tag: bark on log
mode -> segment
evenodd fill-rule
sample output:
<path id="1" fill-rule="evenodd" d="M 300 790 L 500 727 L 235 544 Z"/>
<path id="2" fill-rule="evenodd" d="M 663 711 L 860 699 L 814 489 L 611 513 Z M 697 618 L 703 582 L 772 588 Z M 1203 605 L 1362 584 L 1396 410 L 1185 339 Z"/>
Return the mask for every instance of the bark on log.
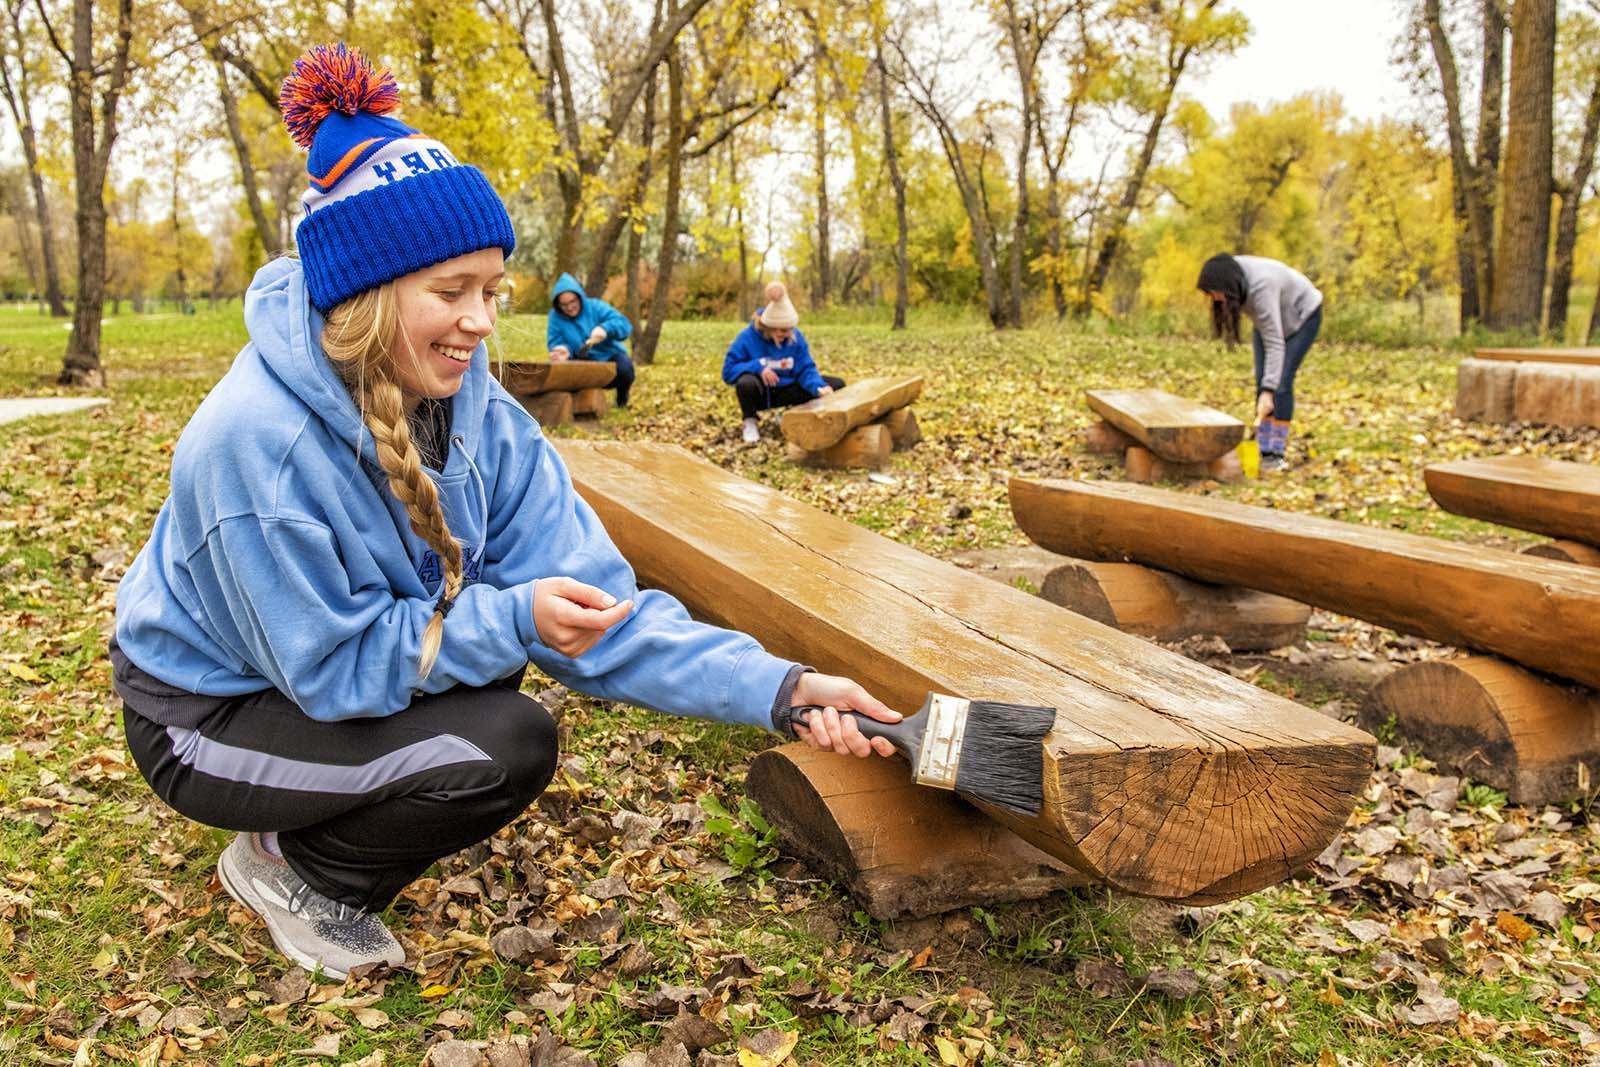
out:
<path id="1" fill-rule="evenodd" d="M 1101 418 L 1086 429 L 1084 435 L 1084 447 L 1092 453 L 1104 455 L 1124 456 L 1128 449 L 1138 445 L 1138 441 Z"/>
<path id="2" fill-rule="evenodd" d="M 1567 540 L 1554 540 L 1549 542 L 1530 546 L 1520 550 L 1526 555 L 1594 567 L 1600 567 L 1600 548 L 1588 544 Z"/>
<path id="3" fill-rule="evenodd" d="M 795 743 L 761 752 L 751 763 L 745 786 L 778 832 L 786 848 L 827 879 L 840 883 L 873 917 L 884 920 L 929 916 L 967 906 L 1038 898 L 1056 890 L 1090 883 L 1088 878 L 1060 860 L 1041 851 L 951 793 L 919 787 L 910 781 L 903 764 L 894 760 L 859 760 Z"/>
<path id="4" fill-rule="evenodd" d="M 573 415 L 583 415 L 598 418 L 603 416 L 611 407 L 611 392 L 603 388 L 584 388 L 573 392 Z"/>
<path id="5" fill-rule="evenodd" d="M 1294 644 L 1303 638 L 1311 609 L 1288 598 L 1234 586 L 1217 586 L 1196 582 L 1165 571 L 1134 564 L 1071 560 L 1049 572 L 1039 594 L 1045 599 L 1120 630 L 1156 640 L 1174 642 L 1198 635 L 1220 636 L 1235 651 L 1262 651 Z"/>
<path id="6" fill-rule="evenodd" d="M 1600 546 L 1600 466 L 1523 455 L 1504 456 L 1430 464 L 1425 470 L 1425 481 L 1430 495 L 1446 511 L 1556 538 Z"/>
<path id="7" fill-rule="evenodd" d="M 530 395 L 559 390 L 574 391 L 585 388 L 597 388 L 609 385 L 615 379 L 616 365 L 610 362 L 586 360 L 507 362 L 490 359 L 491 372 L 511 394 L 517 396 Z"/>
<path id="8" fill-rule="evenodd" d="M 871 378 L 850 384 L 835 392 L 789 408 L 782 415 L 780 429 L 787 440 L 808 452 L 820 451 L 839 442 L 849 430 L 871 422 L 887 412 L 908 405 L 920 395 L 923 383 L 921 376 L 900 378 Z"/>
<path id="9" fill-rule="evenodd" d="M 860 468 L 877 470 L 888 466 L 893 448 L 893 439 L 887 427 L 878 423 L 853 428 L 837 443 L 819 451 L 808 452 L 792 444 L 788 445 L 788 459 L 809 467 L 835 469 L 849 469 Z"/>
<path id="10" fill-rule="evenodd" d="M 1493 348 L 1475 350 L 1473 357 L 1484 360 L 1518 362 L 1535 362 L 1586 365 L 1600 365 L 1600 348 Z"/>
<path id="11" fill-rule="evenodd" d="M 894 451 L 907 451 L 921 441 L 922 437 L 919 426 L 911 407 L 899 407 L 883 416 L 877 421 L 888 429 L 892 439 Z"/>
<path id="12" fill-rule="evenodd" d="M 528 395 L 519 395 L 518 399 L 542 427 L 552 427 L 572 422 L 574 417 L 573 406 L 574 394 L 565 390 Z"/>
<path id="13" fill-rule="evenodd" d="M 1044 481 L 1013 478 L 1009 486 L 1013 513 L 1020 527 L 1043 548 L 1084 559 L 1139 562 L 1211 583 L 1244 585 L 1450 644 L 1495 652 L 1522 664 L 1595 686 L 1600 680 L 1600 575 L 1583 568 L 1481 547 L 1123 483 Z"/>
<path id="14" fill-rule="evenodd" d="M 1400 734 L 1438 764 L 1506 792 L 1514 803 L 1535 806 L 1571 799 L 1580 792 L 1579 764 L 1586 765 L 1588 783 L 1600 772 L 1600 695 L 1582 688 L 1562 686 L 1494 656 L 1414 663 L 1395 671 L 1376 686 L 1361 713 L 1363 722 L 1373 728 L 1393 720 Z"/>
<path id="15" fill-rule="evenodd" d="M 1502 424 L 1515 419 L 1515 381 L 1519 364 L 1466 358 L 1458 366 L 1455 414 L 1459 419 Z"/>
<path id="16" fill-rule="evenodd" d="M 752 632 L 774 653 L 854 677 L 894 707 L 918 707 L 928 691 L 1056 707 L 1058 720 L 1045 746 L 1045 805 L 1032 819 L 986 805 L 983 810 L 1050 854 L 1123 891 L 1172 899 L 1223 900 L 1280 881 L 1316 855 L 1339 832 L 1370 770 L 1375 743 L 1360 731 L 1026 594 L 959 569 L 727 473 L 675 447 L 559 441 L 574 481 L 644 582 L 675 594 L 699 617 Z M 885 811 L 883 833 L 895 832 L 895 815 Z"/>
<path id="17" fill-rule="evenodd" d="M 1131 436 L 1159 457 L 1174 463 L 1206 463 L 1235 448 L 1243 438 L 1246 427 L 1239 420 L 1207 406 L 1155 389 L 1089 390 L 1086 395 L 1090 408 L 1116 428 Z"/>

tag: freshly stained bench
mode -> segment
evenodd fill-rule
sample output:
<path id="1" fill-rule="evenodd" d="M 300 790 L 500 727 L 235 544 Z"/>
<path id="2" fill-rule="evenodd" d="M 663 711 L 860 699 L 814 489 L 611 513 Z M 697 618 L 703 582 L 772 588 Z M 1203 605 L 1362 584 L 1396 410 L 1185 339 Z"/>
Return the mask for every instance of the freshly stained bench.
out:
<path id="1" fill-rule="evenodd" d="M 920 431 L 908 406 L 921 394 L 923 379 L 917 376 L 894 378 L 884 377 L 864 379 L 784 411 L 780 423 L 781 432 L 791 446 L 791 459 L 811 466 L 880 468 L 887 464 L 891 451 L 912 447 L 920 438 Z"/>
<path id="2" fill-rule="evenodd" d="M 1091 878 L 1129 892 L 1172 899 L 1221 900 L 1279 882 L 1317 855 L 1339 832 L 1369 774 L 1375 743 L 1361 731 L 1017 590 L 1007 588 L 734 476 L 676 447 L 562 440 L 558 445 L 580 493 L 593 506 L 643 583 L 677 594 L 698 617 L 751 632 L 775 653 L 854 677 L 893 707 L 916 709 L 928 691 L 1058 708 L 1056 727 L 1045 741 L 1045 808 L 1032 819 L 980 803 L 986 814 Z M 853 815 L 860 823 L 825 832 L 802 822 L 800 810 L 768 812 L 790 835 L 847 842 L 900 833 L 898 812 L 875 806 Z M 797 760 L 780 749 L 752 761 L 749 789 L 758 793 L 765 775 L 782 773 L 793 791 Z M 831 809 L 820 803 L 804 808 L 807 819 Z M 932 854 L 930 870 L 946 860 Z"/>
<path id="3" fill-rule="evenodd" d="M 1156 389 L 1131 389 L 1127 390 L 1088 390 L 1086 396 L 1089 406 L 1113 427 L 1129 436 L 1160 458 L 1171 463 L 1207 463 L 1233 450 L 1243 439 L 1245 427 L 1239 420 L 1205 405 Z"/>
<path id="4" fill-rule="evenodd" d="M 490 359 L 490 369 L 509 393 L 517 397 L 542 425 L 549 426 L 571 421 L 575 414 L 602 415 L 609 407 L 609 395 L 604 389 L 615 379 L 616 367 L 612 362 L 585 360 L 506 362 Z"/>
<path id="5" fill-rule="evenodd" d="M 1430 464 L 1423 473 L 1429 493 L 1440 506 L 1450 512 L 1556 538 L 1600 547 L 1600 466 L 1523 455 L 1508 455 Z"/>

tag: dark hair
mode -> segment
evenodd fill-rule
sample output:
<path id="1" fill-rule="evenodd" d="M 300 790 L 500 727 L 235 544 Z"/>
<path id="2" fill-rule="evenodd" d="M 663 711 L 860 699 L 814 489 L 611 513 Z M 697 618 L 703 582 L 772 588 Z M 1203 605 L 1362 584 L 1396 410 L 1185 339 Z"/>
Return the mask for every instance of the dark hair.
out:
<path id="1" fill-rule="evenodd" d="M 1244 271 L 1232 255 L 1220 253 L 1209 258 L 1201 269 L 1196 287 L 1207 293 L 1222 293 L 1223 300 L 1210 299 L 1213 336 L 1224 339 L 1230 347 L 1241 343 L 1240 328 L 1241 309 L 1248 292 Z"/>

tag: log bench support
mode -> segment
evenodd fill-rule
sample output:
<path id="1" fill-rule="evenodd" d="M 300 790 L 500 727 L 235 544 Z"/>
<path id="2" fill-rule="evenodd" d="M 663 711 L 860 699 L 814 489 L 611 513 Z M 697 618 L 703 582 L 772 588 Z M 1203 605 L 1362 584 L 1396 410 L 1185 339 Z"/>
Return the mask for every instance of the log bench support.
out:
<path id="1" fill-rule="evenodd" d="M 490 359 L 491 372 L 513 396 L 517 398 L 543 427 L 552 427 L 573 421 L 574 415 L 601 416 L 609 409 L 611 401 L 606 388 L 615 378 L 616 368 L 614 363 L 588 360 L 509 362 Z"/>
<path id="2" fill-rule="evenodd" d="M 1459 363 L 1455 412 L 1458 419 L 1496 423 L 1518 422 L 1569 427 L 1589 427 L 1600 425 L 1600 366 L 1577 363 L 1529 362 L 1470 358 Z"/>
<path id="3" fill-rule="evenodd" d="M 1361 723 L 1376 731 L 1392 721 L 1398 733 L 1439 765 L 1505 792 L 1510 800 L 1528 807 L 1560 802 L 1580 795 L 1600 774 L 1600 694 L 1579 687 L 1564 686 L 1497 657 L 1476 657 L 1413 663 L 1392 673 L 1375 687 L 1361 713 Z"/>

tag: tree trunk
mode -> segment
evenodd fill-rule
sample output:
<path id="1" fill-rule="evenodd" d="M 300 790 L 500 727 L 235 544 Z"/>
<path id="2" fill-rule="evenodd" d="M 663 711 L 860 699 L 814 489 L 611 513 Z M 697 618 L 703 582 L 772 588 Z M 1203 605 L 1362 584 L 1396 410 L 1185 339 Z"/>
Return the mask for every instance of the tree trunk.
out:
<path id="1" fill-rule="evenodd" d="M 177 293 L 178 312 L 182 314 L 187 310 L 188 302 L 187 282 L 182 247 L 180 179 L 184 169 L 184 155 L 181 146 L 174 145 L 174 154 L 171 193 L 171 234 L 175 265 L 175 278 Z"/>
<path id="2" fill-rule="evenodd" d="M 1455 226 L 1453 236 L 1455 245 L 1460 295 L 1458 323 L 1459 329 L 1464 333 L 1472 323 L 1479 321 L 1483 315 L 1480 286 L 1476 269 L 1477 259 L 1471 221 L 1469 217 L 1465 187 L 1467 179 L 1452 160 L 1452 207 Z"/>
<path id="3" fill-rule="evenodd" d="M 826 98 L 823 62 L 823 45 L 820 28 L 816 30 L 814 62 L 814 111 L 813 116 L 815 165 L 817 177 L 817 273 L 812 295 L 812 305 L 815 310 L 826 307 L 831 291 L 830 213 L 826 170 L 827 158 Z"/>
<path id="4" fill-rule="evenodd" d="M 667 51 L 669 120 L 668 127 L 666 199 L 654 290 L 648 321 L 634 348 L 633 359 L 640 365 L 652 364 L 666 316 L 671 275 L 675 261 L 680 211 L 683 145 L 685 134 L 683 115 L 683 76 L 678 47 L 676 43 Z M 669 17 L 676 12 L 676 0 L 667 0 Z"/>
<path id="5" fill-rule="evenodd" d="M 906 206 L 906 183 L 899 167 L 898 154 L 894 136 L 888 78 L 880 40 L 876 56 L 879 78 L 879 94 L 885 158 L 895 197 L 897 230 L 896 249 L 896 285 L 892 330 L 905 329 L 908 303 L 908 224 Z"/>
<path id="6" fill-rule="evenodd" d="M 269 222 L 260 200 L 254 164 L 249 144 L 243 133 L 236 99 L 227 80 L 226 65 L 219 50 L 213 49 L 212 56 L 217 74 L 218 90 L 228 132 L 239 164 L 241 185 L 243 189 L 246 203 L 267 257 L 274 258 L 283 251 L 282 240 L 277 226 Z"/>
<path id="7" fill-rule="evenodd" d="M 12 32 L 19 58 L 17 79 L 14 85 L 5 64 L 0 64 L 0 81 L 13 116 L 23 148 L 40 240 L 41 285 L 36 281 L 51 316 L 65 318 L 68 314 L 60 281 L 60 272 L 55 255 L 53 228 L 48 201 L 38 159 L 27 68 L 24 61 L 24 41 L 20 21 L 20 3 L 9 12 Z M 16 206 L 20 234 L 22 228 L 21 216 L 23 207 L 19 196 Z"/>
<path id="8" fill-rule="evenodd" d="M 117 135 L 116 108 L 127 79 L 132 36 L 132 0 L 119 0 L 116 44 L 109 60 L 108 82 L 99 100 L 102 118 L 97 127 L 95 108 L 96 73 L 106 61 L 97 64 L 94 48 L 93 0 L 73 0 L 72 54 L 62 53 L 69 67 L 69 95 L 73 149 L 78 241 L 78 299 L 74 309 L 73 326 L 57 383 L 64 385 L 84 385 L 95 372 L 101 372 L 100 349 L 101 321 L 106 265 L 106 211 L 103 194 L 110 153 Z"/>
<path id="9" fill-rule="evenodd" d="M 739 295 L 738 300 L 739 318 L 741 322 L 748 321 L 752 316 L 748 245 L 743 209 L 744 192 L 740 183 L 738 169 L 738 147 L 734 138 L 728 140 L 728 153 L 729 174 L 735 197 L 735 219 L 739 265 Z"/>
<path id="10" fill-rule="evenodd" d="M 1600 136 L 1600 76 L 1596 76 L 1585 110 L 1582 140 L 1572 173 L 1558 192 L 1560 199 L 1546 325 L 1549 335 L 1558 343 L 1564 342 L 1567 328 L 1568 307 L 1574 260 L 1574 251 L 1578 233 L 1578 217 Z"/>
<path id="11" fill-rule="evenodd" d="M 1491 328 L 1536 331 L 1539 325 L 1549 243 L 1553 140 L 1553 90 L 1557 0 L 1517 0 L 1512 16 L 1512 54 L 1509 103 L 1498 238 L 1489 321 Z"/>

